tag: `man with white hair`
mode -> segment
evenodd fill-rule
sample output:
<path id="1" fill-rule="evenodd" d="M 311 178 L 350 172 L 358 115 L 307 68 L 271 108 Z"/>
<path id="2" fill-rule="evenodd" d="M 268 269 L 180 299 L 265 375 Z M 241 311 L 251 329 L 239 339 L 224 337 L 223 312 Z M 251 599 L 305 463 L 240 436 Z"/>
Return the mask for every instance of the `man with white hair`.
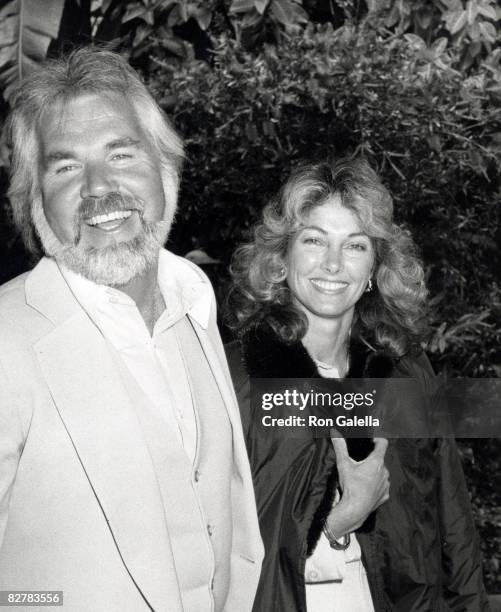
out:
<path id="1" fill-rule="evenodd" d="M 45 64 L 22 84 L 15 97 L 10 121 L 13 150 L 10 197 L 15 221 L 31 251 L 41 246 L 44 256 L 33 270 L 0 288 L 0 590 L 11 592 L 63 591 L 63 605 L 72 612 L 157 612 L 250 611 L 259 577 L 262 555 L 251 477 L 236 404 L 216 323 L 214 293 L 199 268 L 163 249 L 175 212 L 183 149 L 181 141 L 137 75 L 118 54 L 89 47 Z"/>

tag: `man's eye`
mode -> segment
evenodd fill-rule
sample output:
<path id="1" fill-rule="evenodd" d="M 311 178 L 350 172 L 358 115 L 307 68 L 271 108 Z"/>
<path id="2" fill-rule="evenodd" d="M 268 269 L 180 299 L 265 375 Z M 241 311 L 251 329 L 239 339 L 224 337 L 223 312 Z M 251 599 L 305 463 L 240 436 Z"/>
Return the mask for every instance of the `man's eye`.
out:
<path id="1" fill-rule="evenodd" d="M 128 153 L 115 153 L 112 157 L 113 160 L 117 160 L 119 161 L 124 159 L 128 159 L 132 158 L 132 155 Z"/>
<path id="2" fill-rule="evenodd" d="M 69 165 L 62 166 L 56 169 L 55 173 L 58 174 L 69 172 L 77 168 L 77 166 L 76 165 L 68 164 Z"/>

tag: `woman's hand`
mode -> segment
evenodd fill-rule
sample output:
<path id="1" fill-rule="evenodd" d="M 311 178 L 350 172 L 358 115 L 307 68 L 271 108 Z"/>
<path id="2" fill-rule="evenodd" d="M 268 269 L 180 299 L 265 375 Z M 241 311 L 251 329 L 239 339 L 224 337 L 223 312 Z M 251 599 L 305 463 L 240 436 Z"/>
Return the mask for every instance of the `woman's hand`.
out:
<path id="1" fill-rule="evenodd" d="M 339 483 L 342 494 L 340 501 L 332 509 L 327 519 L 327 527 L 329 532 L 336 540 L 346 534 L 354 531 L 362 525 L 369 514 L 389 499 L 389 474 L 384 464 L 384 459 L 388 443 L 385 438 L 374 438 L 374 450 L 363 460 L 358 462 L 350 458 L 345 440 L 341 437 L 332 439 L 336 457 L 336 461 L 339 477 Z"/>

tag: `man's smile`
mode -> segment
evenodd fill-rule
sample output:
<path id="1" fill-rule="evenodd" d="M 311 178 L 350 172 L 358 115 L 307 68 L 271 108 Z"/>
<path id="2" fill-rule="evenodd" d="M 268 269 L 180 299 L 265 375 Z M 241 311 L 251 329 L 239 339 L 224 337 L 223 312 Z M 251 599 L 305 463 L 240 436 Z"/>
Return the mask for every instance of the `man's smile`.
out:
<path id="1" fill-rule="evenodd" d="M 135 210 L 118 210 L 107 213 L 95 215 L 85 219 L 85 223 L 90 227 L 109 232 L 114 232 L 123 226 L 132 215 L 134 213 L 138 212 Z"/>
<path id="2" fill-rule="evenodd" d="M 132 210 L 122 210 L 111 212 L 106 214 L 96 215 L 86 220 L 86 223 L 93 226 L 99 224 L 103 224 L 110 221 L 119 220 L 127 218 L 132 214 Z"/>

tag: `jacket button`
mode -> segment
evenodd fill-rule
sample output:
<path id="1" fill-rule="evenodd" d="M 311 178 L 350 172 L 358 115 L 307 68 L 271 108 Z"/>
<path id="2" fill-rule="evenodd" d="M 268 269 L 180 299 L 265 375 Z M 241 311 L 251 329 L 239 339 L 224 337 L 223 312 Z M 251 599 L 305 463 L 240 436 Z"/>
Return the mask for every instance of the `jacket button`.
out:
<path id="1" fill-rule="evenodd" d="M 209 536 L 212 536 L 214 531 L 214 527 L 209 524 L 207 526 L 207 531 Z"/>
<path id="2" fill-rule="evenodd" d="M 200 478 L 200 473 L 198 469 L 196 470 L 195 470 L 194 474 L 194 478 L 195 482 L 198 482 Z"/>
<path id="3" fill-rule="evenodd" d="M 318 578 L 318 572 L 313 570 L 308 573 L 308 578 L 312 581 L 313 581 Z"/>

